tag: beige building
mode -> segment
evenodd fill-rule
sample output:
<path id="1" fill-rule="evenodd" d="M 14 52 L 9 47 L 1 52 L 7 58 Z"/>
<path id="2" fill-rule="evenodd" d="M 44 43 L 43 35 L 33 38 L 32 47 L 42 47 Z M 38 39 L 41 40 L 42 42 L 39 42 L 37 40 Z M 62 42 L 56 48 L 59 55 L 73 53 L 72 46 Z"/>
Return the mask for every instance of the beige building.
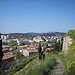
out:
<path id="1" fill-rule="evenodd" d="M 34 56 L 38 54 L 38 50 L 31 50 L 23 49 L 23 55 L 26 57 Z"/>
<path id="2" fill-rule="evenodd" d="M 36 37 L 35 38 L 34 36 L 33 41 L 38 42 L 43 41 L 41 37 L 39 36 Z"/>

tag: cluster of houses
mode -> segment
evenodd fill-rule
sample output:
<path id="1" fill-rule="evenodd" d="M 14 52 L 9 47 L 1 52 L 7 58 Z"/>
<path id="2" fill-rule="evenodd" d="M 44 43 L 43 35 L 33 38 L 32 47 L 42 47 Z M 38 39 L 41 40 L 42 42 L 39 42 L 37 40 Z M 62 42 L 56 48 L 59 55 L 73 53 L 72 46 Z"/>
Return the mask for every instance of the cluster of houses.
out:
<path id="1" fill-rule="evenodd" d="M 12 49 L 9 45 L 3 45 L 2 47 L 3 49 L 2 50 L 4 54 L 2 61 L 3 60 L 2 62 L 4 67 L 10 62 L 14 62 L 14 61 L 16 58 L 17 53 L 20 52 L 21 54 L 22 55 L 26 57 L 29 57 L 34 56 L 38 54 L 38 45 L 32 45 L 33 42 L 48 42 L 48 41 L 53 42 L 57 42 L 61 40 L 61 38 L 55 36 L 51 36 L 47 37 L 43 36 L 43 37 L 46 41 L 44 41 L 41 37 L 41 36 L 34 37 L 31 41 L 31 39 L 20 38 L 10 39 L 6 39 L 10 37 L 8 35 L 6 36 L 7 35 L 2 36 L 4 35 L 1 36 L 3 42 L 15 42 L 16 40 L 17 44 L 17 47 L 28 47 L 24 49 L 15 49 L 13 52 Z M 42 46 L 42 51 L 46 50 L 44 51 L 47 52 L 45 51 L 50 51 L 54 48 L 47 48 L 47 46 Z M 26 45 L 20 45 L 20 43 L 24 43 Z M 6 69 L 10 67 L 11 66 L 7 67 L 6 68 Z M 49 43 L 48 46 L 51 46 Z M 10 63 L 10 65 L 11 65 L 11 64 Z"/>
<path id="2" fill-rule="evenodd" d="M 2 38 L 3 43 L 4 42 L 15 42 L 16 41 L 18 46 L 19 45 L 22 43 L 24 43 L 26 45 L 27 44 L 31 44 L 33 42 L 41 42 L 39 41 L 43 42 L 47 41 L 45 42 L 57 42 L 61 41 L 61 38 L 57 36 L 47 36 L 49 37 L 43 36 L 43 37 L 45 40 L 42 39 L 41 36 L 36 36 L 38 37 L 35 37 L 32 39 L 19 38 L 11 39 L 6 39 L 6 38 L 4 39 Z M 3 36 L 0 37 L 6 37 L 6 36 L 1 35 Z M 7 36 L 9 36 L 8 34 Z"/>
<path id="3" fill-rule="evenodd" d="M 61 41 L 61 38 L 57 36 L 49 36 L 47 37 L 43 36 L 43 37 L 46 41 L 47 42 L 57 42 Z"/>

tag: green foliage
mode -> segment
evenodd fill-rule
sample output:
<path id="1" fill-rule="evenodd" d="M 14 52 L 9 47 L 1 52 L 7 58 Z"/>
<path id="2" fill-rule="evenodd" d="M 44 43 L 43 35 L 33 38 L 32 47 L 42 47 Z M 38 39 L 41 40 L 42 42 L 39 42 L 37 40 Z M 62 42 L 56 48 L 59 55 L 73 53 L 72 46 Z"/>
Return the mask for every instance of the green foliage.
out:
<path id="1" fill-rule="evenodd" d="M 25 45 L 25 43 L 23 42 L 21 42 L 20 45 Z"/>
<path id="2" fill-rule="evenodd" d="M 64 58 L 62 58 L 65 63 L 66 67 L 66 71 L 65 71 L 64 75 L 75 75 L 75 30 L 71 30 L 65 35 L 67 36 L 71 36 L 69 37 L 73 38 L 73 42 L 72 43 L 68 49 L 67 55 L 66 53 L 63 57 Z"/>
<path id="3" fill-rule="evenodd" d="M 55 51 L 61 51 L 62 49 L 62 41 L 60 44 L 60 40 L 58 43 L 54 43 L 53 46 Z"/>
<path id="4" fill-rule="evenodd" d="M 69 36 L 75 40 L 75 29 L 73 30 L 69 30 L 69 32 L 65 35 L 68 36 Z"/>
<path id="5" fill-rule="evenodd" d="M 42 54 L 41 43 L 39 43 L 38 54 L 39 52 L 39 58 L 41 61 L 42 57 Z"/>
<path id="6" fill-rule="evenodd" d="M 13 46 L 12 49 L 12 51 L 16 50 L 18 48 Z"/>
<path id="7" fill-rule="evenodd" d="M 26 60 L 24 60 L 21 62 L 15 65 L 13 70 L 6 74 L 8 75 L 12 75 L 16 72 L 22 69 L 23 68 L 30 62 L 38 56 L 33 56 L 35 57 L 30 57 Z"/>
<path id="8" fill-rule="evenodd" d="M 65 75 L 75 75 L 75 44 L 73 42 L 72 44 L 68 49 L 67 55 L 66 53 L 62 58 L 66 66 L 66 70 L 64 74 Z"/>
<path id="9" fill-rule="evenodd" d="M 39 60 L 39 58 L 37 58 L 28 64 L 25 66 L 27 67 L 25 67 L 18 72 L 13 75 L 48 75 L 53 68 L 53 67 L 56 63 L 55 56 L 54 57 L 53 53 L 46 53 L 46 57 L 45 61 Z"/>
<path id="10" fill-rule="evenodd" d="M 22 47 L 19 49 L 26 49 L 28 47 Z"/>
<path id="11" fill-rule="evenodd" d="M 17 42 L 9 42 L 9 46 L 12 47 L 17 45 Z"/>
<path id="12" fill-rule="evenodd" d="M 24 69 L 24 66 L 30 62 L 38 56 L 33 56 L 35 57 L 30 57 L 26 60 L 23 60 L 22 62 L 15 65 L 15 71 L 18 71 L 22 69 L 23 67 Z"/>
<path id="13" fill-rule="evenodd" d="M 17 52 L 16 58 L 19 59 L 21 55 L 21 53 L 19 52 Z"/>
<path id="14" fill-rule="evenodd" d="M 2 42 L 3 45 L 8 45 L 8 42 Z"/>

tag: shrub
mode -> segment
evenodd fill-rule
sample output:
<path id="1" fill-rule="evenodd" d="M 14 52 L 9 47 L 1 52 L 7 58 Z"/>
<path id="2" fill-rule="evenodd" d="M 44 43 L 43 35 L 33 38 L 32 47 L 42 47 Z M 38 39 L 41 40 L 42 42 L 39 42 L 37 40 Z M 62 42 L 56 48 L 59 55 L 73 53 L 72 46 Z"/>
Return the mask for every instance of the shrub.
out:
<path id="1" fill-rule="evenodd" d="M 55 65 L 56 59 L 55 61 L 55 56 L 53 56 L 49 54 L 45 57 L 47 58 L 43 61 L 42 60 L 40 65 L 39 63 L 39 67 L 37 63 L 35 68 L 35 66 L 29 69 L 29 72 L 28 70 L 27 75 L 48 75 L 48 73 L 52 70 L 54 65 Z"/>

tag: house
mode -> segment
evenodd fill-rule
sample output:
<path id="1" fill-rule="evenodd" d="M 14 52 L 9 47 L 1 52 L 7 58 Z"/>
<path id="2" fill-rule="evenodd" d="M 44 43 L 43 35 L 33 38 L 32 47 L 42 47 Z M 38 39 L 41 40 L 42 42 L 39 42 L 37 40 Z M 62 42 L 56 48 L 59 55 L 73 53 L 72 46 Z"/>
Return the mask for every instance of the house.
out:
<path id="1" fill-rule="evenodd" d="M 29 57 L 34 56 L 38 54 L 38 50 L 33 50 L 35 49 L 31 50 L 24 49 L 23 51 L 23 55 L 26 57 Z"/>
<path id="2" fill-rule="evenodd" d="M 38 48 L 38 46 L 30 46 L 26 49 L 31 50 L 37 50 Z"/>
<path id="3" fill-rule="evenodd" d="M 41 37 L 39 36 L 35 37 L 33 39 L 34 42 L 38 42 L 43 41 Z"/>
<path id="4" fill-rule="evenodd" d="M 44 50 L 48 47 L 46 46 L 44 46 L 43 45 L 42 50 Z"/>
<path id="5" fill-rule="evenodd" d="M 5 49 L 10 49 L 9 45 L 3 45 L 2 48 Z"/>
<path id="6" fill-rule="evenodd" d="M 10 51 L 10 47 L 8 45 L 4 45 L 2 46 L 3 50 L 2 48 L 3 53 L 6 53 Z"/>
<path id="7" fill-rule="evenodd" d="M 19 46 L 21 42 L 22 43 L 26 45 L 31 43 L 27 40 L 18 40 L 17 38 L 17 42 Z"/>
<path id="8" fill-rule="evenodd" d="M 11 68 L 9 67 L 11 66 L 6 66 L 10 64 L 8 63 L 14 61 L 14 60 L 16 56 L 17 55 L 14 55 L 10 52 L 7 53 L 4 53 L 4 56 L 3 56 L 1 64 L 2 64 L 3 70 Z M 13 64 L 12 62 L 11 65 Z"/>
<path id="9" fill-rule="evenodd" d="M 6 53 L 10 51 L 9 49 L 2 49 L 3 53 Z"/>
<path id="10" fill-rule="evenodd" d="M 10 53 L 12 52 L 7 52 L 9 53 L 4 53 L 3 59 L 1 60 L 8 60 L 6 59 L 10 60 L 8 59 L 15 60 L 11 58 L 14 58 L 14 55 Z"/>

